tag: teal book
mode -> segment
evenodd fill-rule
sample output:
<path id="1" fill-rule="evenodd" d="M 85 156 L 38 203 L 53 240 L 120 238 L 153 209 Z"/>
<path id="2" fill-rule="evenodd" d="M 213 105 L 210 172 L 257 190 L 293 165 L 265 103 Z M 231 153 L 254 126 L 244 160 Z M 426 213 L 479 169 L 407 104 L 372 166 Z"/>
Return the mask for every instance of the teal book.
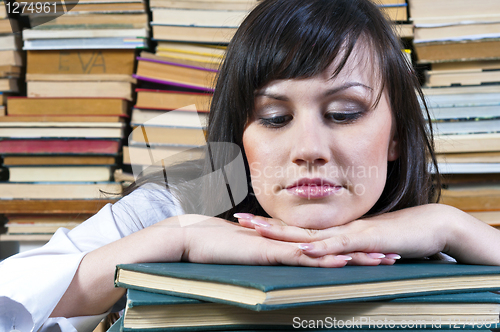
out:
<path id="1" fill-rule="evenodd" d="M 390 266 L 348 266 L 341 268 L 319 268 L 280 266 L 255 266 L 182 263 L 157 263 L 118 265 L 115 277 L 115 286 L 161 293 L 215 302 L 232 304 L 258 311 L 325 303 L 377 300 L 431 294 L 500 290 L 500 266 L 486 266 L 454 264 L 418 263 L 397 264 Z"/>
<path id="2" fill-rule="evenodd" d="M 231 305 L 197 300 L 129 289 L 127 293 L 127 302 L 123 318 L 123 331 L 128 332 L 193 331 L 215 330 L 219 331 L 236 330 L 286 330 L 309 329 L 348 329 L 365 330 L 396 329 L 435 329 L 440 330 L 461 329 L 494 329 L 499 322 L 500 308 L 500 295 L 489 292 L 445 294 L 393 299 L 395 300 L 323 304 L 314 306 L 296 307 L 267 311 L 255 311 Z"/>
<path id="3" fill-rule="evenodd" d="M 109 332 L 122 332 L 123 330 L 123 317 L 121 317 L 106 331 Z"/>

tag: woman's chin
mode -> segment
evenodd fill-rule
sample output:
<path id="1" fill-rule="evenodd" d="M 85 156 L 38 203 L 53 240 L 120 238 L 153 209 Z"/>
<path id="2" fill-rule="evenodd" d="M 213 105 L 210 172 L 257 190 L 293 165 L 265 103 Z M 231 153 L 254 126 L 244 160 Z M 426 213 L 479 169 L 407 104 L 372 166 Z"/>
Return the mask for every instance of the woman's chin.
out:
<path id="1" fill-rule="evenodd" d="M 321 207 L 313 206 L 297 206 L 286 210 L 280 211 L 281 213 L 276 214 L 274 217 L 283 221 L 288 225 L 309 229 L 324 229 L 336 226 L 340 226 L 348 223 L 362 216 L 364 214 L 353 214 L 352 211 L 342 211 L 342 209 L 335 209 L 331 207 L 323 209 Z"/>

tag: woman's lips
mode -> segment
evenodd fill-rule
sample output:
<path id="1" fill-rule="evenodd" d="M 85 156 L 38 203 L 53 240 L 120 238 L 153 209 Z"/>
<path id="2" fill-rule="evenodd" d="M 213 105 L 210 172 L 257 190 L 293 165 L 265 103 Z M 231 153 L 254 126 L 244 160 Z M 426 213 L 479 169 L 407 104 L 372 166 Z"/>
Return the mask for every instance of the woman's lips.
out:
<path id="1" fill-rule="evenodd" d="M 304 198 L 312 199 L 317 198 L 321 198 L 326 197 L 339 192 L 343 187 L 343 186 L 335 184 L 325 180 L 321 179 L 301 179 L 292 185 L 287 187 L 286 188 L 287 192 L 294 195 Z"/>

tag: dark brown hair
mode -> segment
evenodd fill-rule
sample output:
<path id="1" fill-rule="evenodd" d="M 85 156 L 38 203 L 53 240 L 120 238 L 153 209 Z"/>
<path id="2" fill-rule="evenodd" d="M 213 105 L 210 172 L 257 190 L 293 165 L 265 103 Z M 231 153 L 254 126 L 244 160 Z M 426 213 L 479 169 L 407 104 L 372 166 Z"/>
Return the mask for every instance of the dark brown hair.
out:
<path id="1" fill-rule="evenodd" d="M 433 149 L 432 128 L 427 126 L 419 102 L 419 98 L 428 114 L 418 80 L 411 65 L 403 54 L 401 42 L 395 35 L 390 24 L 371 0 L 264 0 L 251 12 L 241 25 L 228 47 L 225 60 L 220 69 L 211 107 L 207 135 L 207 142 L 233 142 L 243 150 L 242 138 L 245 125 L 252 114 L 255 91 L 274 80 L 312 77 L 323 72 L 337 59 L 338 65 L 333 75 L 339 74 L 358 41 L 368 42 L 368 49 L 375 58 L 373 62 L 379 66 L 381 89 L 387 91 L 390 105 L 396 121 L 396 132 L 400 151 L 398 160 L 389 163 L 386 184 L 381 197 L 367 215 L 373 215 L 432 202 L 439 190 L 439 186 L 433 187 L 428 168 L 429 157 L 437 170 Z M 231 220 L 233 213 L 239 211 L 265 215 L 252 192 L 248 168 L 245 158 L 249 194 L 242 203 L 219 216 Z M 216 165 L 223 165 L 231 158 L 222 152 L 214 156 Z M 212 169 L 213 164 L 205 163 L 206 173 Z"/>

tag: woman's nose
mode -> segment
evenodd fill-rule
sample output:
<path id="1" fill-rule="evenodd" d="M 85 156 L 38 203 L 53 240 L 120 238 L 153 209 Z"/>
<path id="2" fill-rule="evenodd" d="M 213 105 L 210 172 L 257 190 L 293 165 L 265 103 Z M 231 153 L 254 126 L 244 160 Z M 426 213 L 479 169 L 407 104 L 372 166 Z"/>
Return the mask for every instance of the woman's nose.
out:
<path id="1" fill-rule="evenodd" d="M 294 127 L 290 133 L 291 135 L 291 139 L 289 143 L 292 147 L 290 153 L 291 161 L 300 166 L 321 166 L 329 162 L 331 155 L 330 146 L 331 139 L 328 130 L 322 122 L 318 121 L 305 120 L 303 121 L 297 121 L 294 125 Z"/>

